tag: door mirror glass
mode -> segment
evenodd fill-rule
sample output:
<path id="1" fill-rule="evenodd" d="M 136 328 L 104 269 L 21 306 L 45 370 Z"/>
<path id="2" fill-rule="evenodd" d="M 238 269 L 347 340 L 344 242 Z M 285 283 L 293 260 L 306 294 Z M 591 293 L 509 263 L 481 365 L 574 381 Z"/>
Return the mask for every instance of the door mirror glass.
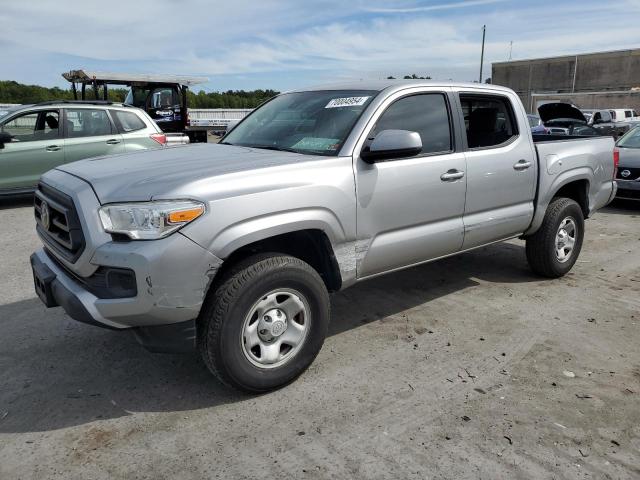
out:
<path id="1" fill-rule="evenodd" d="M 419 154 L 422 150 L 422 142 L 419 133 L 406 130 L 383 130 L 376 135 L 369 145 L 364 147 L 361 153 L 361 158 L 368 163 L 373 163 L 377 161 L 389 159 L 411 157 Z"/>
<path id="2" fill-rule="evenodd" d="M 0 148 L 4 148 L 4 144 L 6 143 L 10 143 L 12 141 L 12 137 L 9 133 L 5 132 L 0 132 Z"/>

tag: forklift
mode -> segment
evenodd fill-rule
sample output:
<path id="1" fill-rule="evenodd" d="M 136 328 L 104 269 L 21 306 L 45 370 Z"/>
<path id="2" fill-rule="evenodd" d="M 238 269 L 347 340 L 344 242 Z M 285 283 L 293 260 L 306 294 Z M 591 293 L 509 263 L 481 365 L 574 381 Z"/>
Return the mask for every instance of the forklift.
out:
<path id="1" fill-rule="evenodd" d="M 157 75 L 98 72 L 83 70 L 72 70 L 61 75 L 70 83 L 75 100 L 87 100 L 87 89 L 93 90 L 93 95 L 96 100 L 108 101 L 108 85 L 116 85 L 130 87 L 123 103 L 142 109 L 152 118 L 165 133 L 183 134 L 188 136 L 190 143 L 207 142 L 207 130 L 202 128 L 194 129 L 190 128 L 187 106 L 187 91 L 190 86 L 208 82 L 209 78 L 203 77 L 177 76 L 171 75 Z"/>

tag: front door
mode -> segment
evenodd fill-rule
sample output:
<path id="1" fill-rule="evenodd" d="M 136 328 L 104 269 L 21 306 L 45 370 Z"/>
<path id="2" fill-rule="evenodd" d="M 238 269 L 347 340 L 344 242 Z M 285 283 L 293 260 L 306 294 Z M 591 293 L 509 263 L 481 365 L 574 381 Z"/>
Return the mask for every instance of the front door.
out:
<path id="1" fill-rule="evenodd" d="M 106 110 L 89 108 L 65 108 L 65 159 L 67 163 L 87 158 L 120 153 L 125 151 L 122 135 L 117 132 L 108 115 Z"/>
<path id="2" fill-rule="evenodd" d="M 465 234 L 463 250 L 523 233 L 532 221 L 537 173 L 537 161 L 524 111 L 515 111 L 516 100 L 504 95 L 478 95 L 462 92 L 460 96 L 466 131 L 468 149 L 466 153 L 467 173 L 466 203 L 464 216 Z"/>
<path id="3" fill-rule="evenodd" d="M 456 152 L 449 94 L 445 92 L 421 89 L 410 95 L 400 93 L 389 99 L 367 136 L 368 140 L 383 130 L 396 129 L 419 132 L 423 147 L 421 154 L 408 158 L 400 158 L 369 164 L 358 157 L 355 162 L 357 195 L 357 219 L 358 257 L 357 273 L 360 278 L 426 261 L 458 251 L 463 243 L 463 217 L 466 186 L 464 153 Z"/>
<path id="4" fill-rule="evenodd" d="M 13 136 L 12 141 L 0 149 L 0 190 L 16 190 L 29 189 L 35 186 L 42 174 L 64 162 L 63 140 L 60 132 L 59 111 L 54 109 L 51 110 L 38 110 L 21 113 L 5 121 L 1 126 L 1 130 Z"/>

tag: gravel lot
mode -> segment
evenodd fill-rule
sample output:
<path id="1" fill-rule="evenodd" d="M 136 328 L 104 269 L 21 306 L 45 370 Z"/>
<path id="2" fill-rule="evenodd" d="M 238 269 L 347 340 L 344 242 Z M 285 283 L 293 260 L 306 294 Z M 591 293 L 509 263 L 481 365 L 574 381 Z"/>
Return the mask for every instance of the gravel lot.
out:
<path id="1" fill-rule="evenodd" d="M 237 394 L 216 383 L 195 355 L 175 356 L 148 353 L 127 333 L 109 331 L 73 322 L 60 309 L 46 310 L 33 292 L 28 256 L 38 245 L 28 200 L 0 204 L 0 465 L 0 479 L 215 478 L 488 478 L 596 478 L 627 479 L 640 478 L 640 204 L 616 203 L 589 220 L 582 255 L 570 275 L 552 282 L 535 277 L 527 269 L 522 241 L 509 242 L 369 281 L 334 296 L 331 332 L 314 366 L 295 383 L 275 393 L 254 397 Z"/>

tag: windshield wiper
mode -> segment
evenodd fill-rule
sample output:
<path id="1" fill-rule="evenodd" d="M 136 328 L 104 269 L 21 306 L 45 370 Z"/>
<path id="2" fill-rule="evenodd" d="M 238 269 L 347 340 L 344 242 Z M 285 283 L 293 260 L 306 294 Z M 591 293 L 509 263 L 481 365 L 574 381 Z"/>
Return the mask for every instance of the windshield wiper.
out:
<path id="1" fill-rule="evenodd" d="M 245 145 L 250 148 L 255 148 L 271 150 L 278 151 L 283 151 L 295 153 L 304 153 L 299 150 L 288 147 L 285 147 L 273 145 Z"/>
<path id="2" fill-rule="evenodd" d="M 232 143 L 228 142 L 224 141 L 226 142 L 218 142 L 218 144 L 229 145 L 233 145 Z"/>

